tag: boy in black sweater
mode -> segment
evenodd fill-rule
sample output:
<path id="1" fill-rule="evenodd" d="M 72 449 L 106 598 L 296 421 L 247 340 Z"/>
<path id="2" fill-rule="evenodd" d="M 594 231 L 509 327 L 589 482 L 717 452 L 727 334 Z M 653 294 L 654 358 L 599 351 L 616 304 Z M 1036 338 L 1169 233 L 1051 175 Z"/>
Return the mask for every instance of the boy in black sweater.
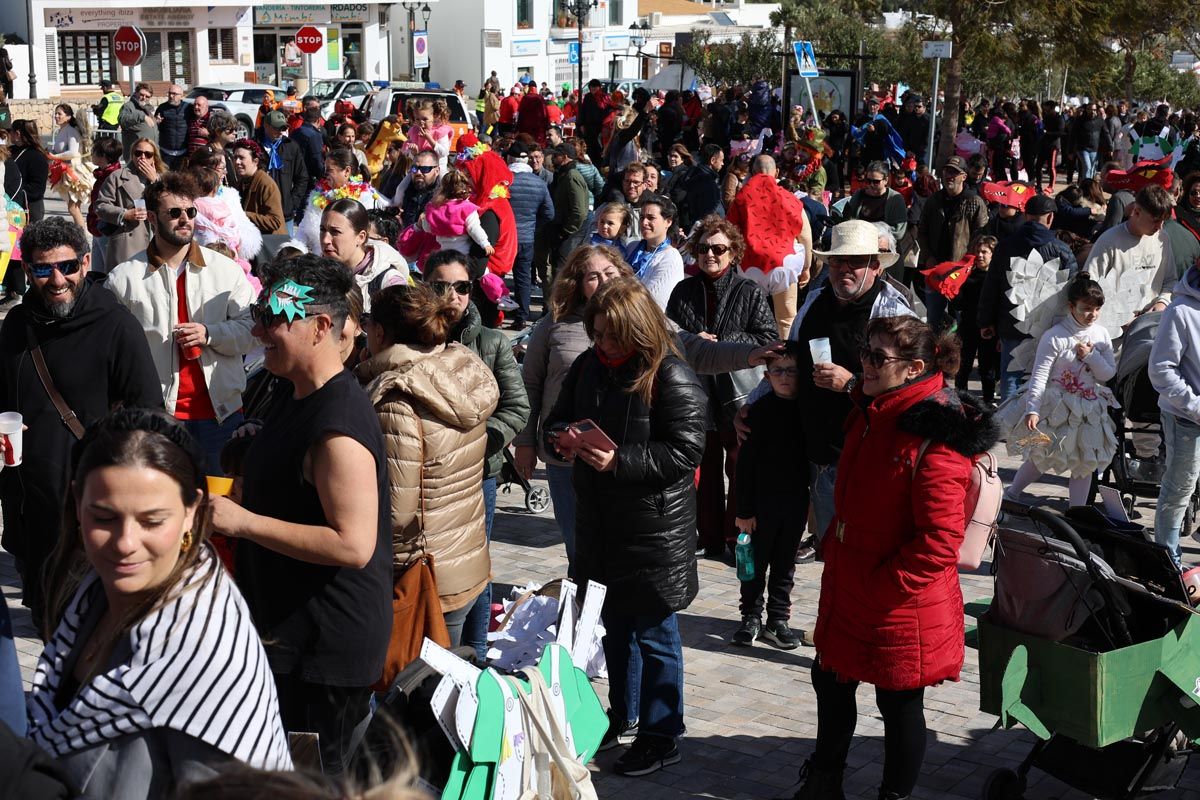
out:
<path id="1" fill-rule="evenodd" d="M 785 351 L 766 371 L 773 392 L 756 401 L 748 413 L 750 432 L 738 454 L 736 490 L 736 525 L 739 532 L 750 532 L 754 549 L 755 578 L 741 583 L 740 611 L 743 622 L 730 641 L 735 645 L 750 646 L 757 637 L 780 649 L 794 650 L 801 641 L 789 627 L 795 558 L 808 513 L 808 464 L 797 398 L 799 342 L 788 342 Z M 762 625 L 764 587 L 767 593 L 767 623 Z"/>

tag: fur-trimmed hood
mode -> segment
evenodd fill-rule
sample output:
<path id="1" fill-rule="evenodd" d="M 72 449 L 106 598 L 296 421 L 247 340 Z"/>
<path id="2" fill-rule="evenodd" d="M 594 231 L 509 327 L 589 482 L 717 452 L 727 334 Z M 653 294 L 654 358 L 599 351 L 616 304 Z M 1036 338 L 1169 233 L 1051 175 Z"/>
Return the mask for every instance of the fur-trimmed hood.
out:
<path id="1" fill-rule="evenodd" d="M 901 430 L 937 442 L 941 442 L 957 452 L 969 457 L 986 452 L 1000 440 L 1000 429 L 991 411 L 987 409 L 976 396 L 945 385 L 942 389 L 918 402 L 900 414 L 897 420 L 897 427 Z"/>

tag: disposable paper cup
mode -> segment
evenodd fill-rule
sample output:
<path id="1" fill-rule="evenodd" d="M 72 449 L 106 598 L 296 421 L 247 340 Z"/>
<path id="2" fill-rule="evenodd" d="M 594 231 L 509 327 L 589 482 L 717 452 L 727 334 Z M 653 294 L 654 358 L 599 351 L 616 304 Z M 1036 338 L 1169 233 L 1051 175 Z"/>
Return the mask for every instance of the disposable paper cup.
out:
<path id="1" fill-rule="evenodd" d="M 21 464 L 23 459 L 23 419 L 21 414 L 17 412 L 0 413 L 0 438 L 2 442 L 4 466 L 17 466 Z"/>
<path id="2" fill-rule="evenodd" d="M 811 356 L 814 364 L 821 364 L 832 363 L 832 357 L 830 340 L 827 338 L 813 338 L 809 342 Z"/>
<path id="3" fill-rule="evenodd" d="M 208 494 L 215 496 L 228 496 L 233 489 L 234 478 L 206 475 Z"/>
<path id="4" fill-rule="evenodd" d="M 135 209 L 144 210 L 146 209 L 146 204 L 144 199 L 141 198 L 133 200 L 133 206 Z"/>

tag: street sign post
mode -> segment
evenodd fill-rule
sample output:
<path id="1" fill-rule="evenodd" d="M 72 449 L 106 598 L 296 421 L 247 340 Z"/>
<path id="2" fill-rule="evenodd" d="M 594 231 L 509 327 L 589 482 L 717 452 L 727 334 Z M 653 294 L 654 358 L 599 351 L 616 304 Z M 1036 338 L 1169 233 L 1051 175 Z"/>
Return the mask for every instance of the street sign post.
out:
<path id="1" fill-rule="evenodd" d="M 305 54 L 306 66 L 306 78 L 308 85 L 305 92 L 311 91 L 312 85 L 312 56 L 321 49 L 324 43 L 324 37 L 320 29 L 310 25 L 305 25 L 297 31 L 295 38 L 297 49 Z"/>
<path id="2" fill-rule="evenodd" d="M 413 32 L 414 70 L 428 68 L 430 64 L 429 55 L 429 47 L 428 32 L 423 30 Z"/>
<path id="3" fill-rule="evenodd" d="M 580 64 L 581 58 L 581 53 L 580 44 L 577 42 L 568 42 L 568 63 L 572 65 Z"/>
<path id="4" fill-rule="evenodd" d="M 953 53 L 951 41 L 923 41 L 922 46 L 922 56 L 927 59 L 931 58 L 935 60 L 935 68 L 932 92 L 930 102 L 930 119 L 927 149 L 927 166 L 933 169 L 933 159 L 936 119 L 938 107 L 938 96 L 940 76 L 940 63 L 943 58 L 951 58 Z"/>
<path id="5" fill-rule="evenodd" d="M 128 92 L 131 98 L 134 94 L 134 87 L 133 68 L 143 62 L 147 48 L 146 39 L 140 28 L 135 26 L 122 26 L 113 34 L 113 52 L 118 61 L 128 69 Z"/>
<path id="6" fill-rule="evenodd" d="M 816 60 L 814 49 L 811 41 L 802 40 L 793 42 L 792 46 L 796 61 L 799 75 L 804 79 L 809 103 L 808 111 L 811 116 L 815 125 L 819 125 L 810 80 L 812 78 L 819 77 L 819 70 Z"/>

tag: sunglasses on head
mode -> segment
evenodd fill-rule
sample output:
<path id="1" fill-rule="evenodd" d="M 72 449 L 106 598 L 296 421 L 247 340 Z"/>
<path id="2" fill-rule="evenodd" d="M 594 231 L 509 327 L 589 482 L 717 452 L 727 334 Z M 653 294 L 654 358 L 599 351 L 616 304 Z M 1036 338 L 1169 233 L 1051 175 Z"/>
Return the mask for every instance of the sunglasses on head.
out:
<path id="1" fill-rule="evenodd" d="M 730 246 L 722 244 L 699 243 L 695 248 L 697 255 L 705 255 L 711 251 L 713 255 L 719 258 L 730 251 Z"/>
<path id="2" fill-rule="evenodd" d="M 859 347 L 859 357 L 862 362 L 868 363 L 874 368 L 879 369 L 889 362 L 907 362 L 913 360 L 896 356 L 892 356 L 879 349 L 874 349 L 866 345 Z"/>
<path id="3" fill-rule="evenodd" d="M 45 279 L 51 277 L 55 269 L 65 276 L 69 276 L 78 272 L 81 266 L 81 259 L 76 258 L 57 262 L 29 263 L 28 265 L 33 276 L 38 279 Z"/>
<path id="4" fill-rule="evenodd" d="M 167 214 L 171 219 L 176 220 L 185 214 L 187 215 L 188 219 L 195 219 L 197 215 L 197 208 L 193 206 L 187 208 L 173 207 L 165 210 Z"/>
<path id="5" fill-rule="evenodd" d="M 438 167 L 436 165 L 412 165 L 410 172 L 415 173 L 428 174 Z"/>
<path id="6" fill-rule="evenodd" d="M 446 295 L 452 290 L 460 296 L 467 296 L 471 293 L 472 282 L 468 280 L 451 282 L 445 281 L 434 281 L 429 284 L 432 289 L 439 294 Z"/>

